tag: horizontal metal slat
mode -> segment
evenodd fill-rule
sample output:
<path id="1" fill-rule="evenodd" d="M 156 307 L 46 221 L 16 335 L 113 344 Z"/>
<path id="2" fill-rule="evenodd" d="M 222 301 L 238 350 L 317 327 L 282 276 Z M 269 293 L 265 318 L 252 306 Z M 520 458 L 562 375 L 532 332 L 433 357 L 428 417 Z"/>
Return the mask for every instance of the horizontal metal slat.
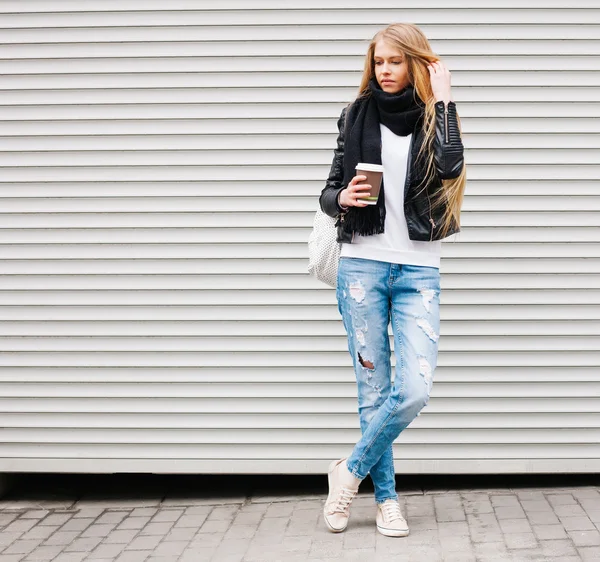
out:
<path id="1" fill-rule="evenodd" d="M 43 0 L 30 0 L 25 4 L 17 0 L 4 0 L 1 13 L 21 13 L 82 12 L 92 16 L 97 12 L 142 11 L 139 2 L 135 0 L 88 0 L 83 4 L 76 0 L 56 0 L 50 5 Z M 218 5 L 202 6 L 201 11 L 243 10 L 247 11 L 272 10 L 287 11 L 286 7 L 276 0 L 255 0 L 250 4 L 245 0 L 222 0 Z M 167 6 L 159 0 L 145 0 L 142 10 L 158 12 L 199 10 L 198 3 L 188 0 L 172 0 Z M 364 9 L 364 2 L 357 0 L 306 0 L 302 5 L 302 9 Z M 518 0 L 488 0 L 485 7 L 497 9 L 523 8 L 523 3 Z M 549 9 L 547 8 L 564 9 L 564 4 L 558 0 L 529 0 L 527 4 L 528 9 L 538 8 Z M 420 0 L 420 9 L 438 9 L 447 7 L 447 3 L 442 0 Z M 596 8 L 595 0 L 577 0 L 570 3 L 568 9 Z M 370 5 L 372 9 L 397 8 L 397 3 L 393 0 L 378 0 Z M 476 0 L 461 0 L 461 9 L 479 8 L 482 4 Z"/>
<path id="2" fill-rule="evenodd" d="M 325 370 L 316 371 L 312 366 L 299 365 L 283 369 L 269 366 L 253 367 L 190 367 L 180 366 L 176 368 L 155 366 L 151 367 L 95 367 L 78 368 L 38 366 L 34 367 L 4 367 L 0 373 L 0 381 L 10 383 L 74 383 L 80 385 L 91 383 L 136 383 L 150 386 L 156 383 L 245 383 L 249 382 L 286 384 L 290 382 L 299 383 L 352 383 L 354 377 L 352 367 L 349 360 L 345 366 L 330 366 Z M 488 366 L 483 372 L 478 366 L 450 365 L 437 365 L 435 373 L 436 383 L 463 383 L 484 385 L 493 382 L 505 384 L 516 383 L 533 383 L 577 384 L 581 382 L 598 383 L 595 367 L 527 366 L 526 377 L 521 366 Z"/>
<path id="3" fill-rule="evenodd" d="M 384 21 L 395 21 L 399 11 L 390 8 L 339 10 L 326 8 L 315 10 L 298 9 L 274 10 L 189 10 L 108 11 L 96 12 L 92 18 L 89 13 L 65 12 L 23 13 L 19 12 L 3 14 L 2 28 L 98 27 L 175 26 L 181 27 L 201 25 L 205 26 L 284 25 L 300 25 L 321 24 L 328 21 L 341 25 L 358 25 L 373 24 L 380 25 Z M 546 25 L 567 24 L 600 24 L 600 16 L 595 8 L 563 9 L 552 8 L 542 9 L 522 8 L 517 10 L 497 8 L 473 8 L 461 10 L 444 6 L 435 10 L 408 8 L 402 10 L 403 20 L 417 23 L 426 22 L 430 25 L 477 24 L 487 24 L 491 21 L 505 25 L 526 24 Z"/>
<path id="4" fill-rule="evenodd" d="M 44 448 L 50 445 L 65 446 L 80 444 L 86 447 L 114 445 L 120 449 L 120 445 L 145 446 L 164 445 L 171 447 L 180 444 L 185 446 L 196 445 L 200 448 L 223 445 L 225 450 L 236 443 L 243 447 L 260 444 L 277 449 L 290 444 L 308 448 L 321 444 L 337 445 L 342 444 L 353 445 L 356 441 L 358 428 L 347 429 L 327 428 L 286 428 L 282 429 L 236 428 L 234 432 L 229 429 L 130 429 L 126 430 L 102 428 L 98 429 L 72 428 L 68 429 L 46 428 L 33 430 L 14 428 L 4 428 L 1 434 L 1 447 L 11 449 L 20 445 L 26 447 L 37 444 Z M 402 440 L 402 450 L 429 444 L 431 448 L 455 445 L 480 447 L 487 445 L 510 446 L 530 443 L 534 446 L 554 445 L 558 448 L 565 444 L 571 446 L 579 445 L 586 446 L 599 442 L 600 434 L 599 428 L 564 428 L 558 433 L 555 428 L 543 429 L 522 428 L 516 431 L 489 428 L 456 430 L 443 428 L 418 429 L 411 426 L 411 430 L 404 434 Z"/>
<path id="5" fill-rule="evenodd" d="M 315 70 L 289 71 L 289 63 L 287 68 L 246 72 L 242 70 L 230 74 L 219 72 L 129 72 L 67 73 L 65 67 L 61 73 L 47 74 L 4 74 L 1 89 L 12 89 L 96 88 L 187 87 L 221 88 L 230 87 L 301 87 L 308 85 L 313 87 L 330 86 L 356 88 L 361 78 L 361 71 L 335 70 Z M 537 71 L 516 69 L 487 71 L 483 68 L 479 70 L 455 70 L 452 74 L 453 85 L 460 87 L 549 87 L 563 87 L 572 83 L 572 90 L 584 87 L 598 87 L 600 83 L 600 72 L 564 69 L 557 73 L 550 70 L 541 70 Z"/>
<path id="6" fill-rule="evenodd" d="M 244 136 L 232 135 L 127 135 L 42 135 L 0 136 L 0 151 L 12 154 L 19 152 L 39 152 L 66 151 L 79 153 L 90 151 L 163 151 L 190 150 L 214 152 L 219 151 L 255 151 L 272 150 L 276 151 L 323 150 L 331 157 L 335 141 L 330 134 L 248 134 Z M 551 135 L 535 134 L 512 135 L 508 134 L 491 135 L 483 133 L 470 134 L 462 133 L 462 139 L 470 154 L 482 150 L 486 151 L 504 149 L 530 151 L 546 149 L 554 150 L 595 149 L 600 148 L 600 134 L 591 133 L 586 135 L 562 134 Z"/>
<path id="7" fill-rule="evenodd" d="M 9 75 L 48 74 L 64 74 L 67 61 L 69 74 L 126 73 L 158 73 L 163 72 L 176 73 L 189 72 L 208 73 L 221 71 L 223 67 L 223 57 L 207 56 L 146 56 L 132 57 L 83 57 L 12 59 L 0 59 L 0 73 Z M 554 55 L 523 54 L 486 57 L 466 54 L 444 56 L 444 62 L 453 73 L 487 71 L 491 73 L 510 70 L 519 71 L 555 71 L 583 72 L 595 66 L 594 60 L 598 55 L 574 55 L 558 57 Z M 301 55 L 293 56 L 293 65 L 296 72 L 350 72 L 363 68 L 365 55 L 361 54 L 325 55 Z M 279 54 L 264 56 L 247 55 L 242 52 L 236 56 L 227 58 L 227 71 L 231 73 L 246 72 L 289 72 L 290 64 L 289 57 L 284 57 Z M 600 21 L 596 11 L 595 17 Z"/>
<path id="8" fill-rule="evenodd" d="M 215 413 L 228 414 L 233 411 L 237 414 L 256 413 L 264 415 L 268 413 L 289 414 L 356 413 L 356 398 L 300 398 L 286 397 L 275 400 L 265 400 L 254 397 L 246 400 L 222 398 L 218 400 L 195 398 L 177 399 L 177 413 Z M 578 414 L 591 413 L 597 415 L 600 405 L 600 398 L 579 397 L 566 399 L 548 398 L 483 398 L 463 399 L 438 397 L 426 406 L 427 414 L 484 414 L 497 413 L 574 413 Z M 22 398 L 0 399 L 0 412 L 5 413 L 51 412 L 64 413 L 98 413 L 129 414 L 146 413 L 151 414 L 172 413 L 174 406 L 173 399 L 156 398 L 152 400 L 130 398 L 115 400 L 96 398 L 41 398 Z"/>
<path id="9" fill-rule="evenodd" d="M 18 428 L 109 428 L 125 431 L 129 429 L 162 428 L 167 429 L 222 428 L 230 431 L 239 428 L 357 428 L 357 420 L 355 412 L 341 413 L 295 413 L 291 414 L 279 413 L 255 413 L 245 414 L 232 412 L 225 414 L 183 413 L 154 413 L 150 414 L 138 413 L 133 414 L 121 413 L 116 417 L 113 413 L 81 412 L 76 414 L 66 413 L 0 413 L 0 426 Z M 487 413 L 481 412 L 477 415 L 456 413 L 433 413 L 429 410 L 411 422 L 411 430 L 419 433 L 424 429 L 434 428 L 457 429 L 471 428 L 476 429 L 507 429 L 538 428 L 542 429 L 585 428 L 600 428 L 600 416 L 596 413 L 537 412 L 533 413 Z"/>
<path id="10" fill-rule="evenodd" d="M 159 319 L 135 325 L 123 322 L 89 322 L 47 321 L 42 324 L 38 321 L 0 322 L 0 336 L 33 337 L 129 336 L 138 337 L 148 336 L 155 337 L 226 337 L 230 336 L 243 337 L 275 337 L 346 336 L 341 321 L 325 322 L 318 320 L 299 323 L 280 321 L 198 321 L 192 322 L 178 321 L 170 322 Z M 600 320 L 547 321 L 540 325 L 539 321 L 488 321 L 475 324 L 471 321 L 449 320 L 444 317 L 443 332 L 445 336 L 515 336 L 520 335 L 525 336 L 534 333 L 538 336 L 583 336 L 600 335 Z"/>
<path id="11" fill-rule="evenodd" d="M 256 396 L 266 399 L 283 399 L 291 396 L 310 399 L 351 398 L 356 397 L 356 384 L 350 368 L 346 382 L 316 383 L 312 381 L 302 382 L 263 382 L 253 381 L 225 383 L 213 381 L 188 383 L 174 382 L 156 383 L 97 382 L 75 383 L 42 382 L 20 383 L 3 382 L 0 387 L 4 398 L 26 399 L 37 398 L 127 399 L 144 399 L 171 398 L 175 401 L 192 398 L 220 400 L 224 398 L 230 399 L 251 400 Z M 519 383 L 514 381 L 500 382 L 447 382 L 436 374 L 432 398 L 456 399 L 491 398 L 521 399 L 532 398 L 555 398 L 574 399 L 600 396 L 600 381 L 576 382 L 565 380 L 561 382 L 523 381 Z"/>
<path id="12" fill-rule="evenodd" d="M 98 323 L 108 321 L 141 322 L 152 321 L 158 318 L 162 321 L 220 321 L 229 320 L 243 322 L 250 318 L 260 321 L 278 321 L 303 322 L 311 320 L 320 321 L 341 321 L 340 315 L 335 306 L 335 298 L 328 289 L 320 285 L 322 292 L 331 294 L 323 304 L 312 304 L 309 308 L 301 304 L 278 304 L 266 302 L 257 304 L 239 303 L 233 305 L 214 303 L 202 305 L 184 303 L 180 305 L 166 304 L 157 306 L 157 304 L 97 303 L 73 305 L 56 303 L 40 304 L 25 304 L 18 306 L 6 304 L 0 306 L 0 321 L 22 321 L 33 320 L 38 322 L 59 321 L 86 321 Z M 443 321 L 461 320 L 466 321 L 518 321 L 575 321 L 596 320 L 600 315 L 600 303 L 567 304 L 554 302 L 552 307 L 542 303 L 527 303 L 524 296 L 513 303 L 500 302 L 492 304 L 476 301 L 474 306 L 472 301 L 462 298 L 462 303 L 447 303 L 448 298 L 457 301 L 457 296 L 448 295 L 444 289 L 440 308 Z"/>
<path id="13" fill-rule="evenodd" d="M 99 458 L 124 459 L 134 458 L 171 459 L 238 459 L 245 462 L 250 459 L 280 458 L 293 459 L 297 462 L 305 458 L 310 459 L 321 458 L 324 466 L 333 458 L 342 457 L 349 444 L 313 444 L 299 447 L 295 444 L 279 444 L 266 447 L 262 444 L 212 444 L 178 443 L 143 444 L 127 443 L 120 444 L 58 443 L 23 443 L 19 444 L 2 444 L 3 458 L 44 458 L 67 459 L 72 457 L 81 458 Z M 393 446 L 396 454 L 403 458 L 446 459 L 470 459 L 474 458 L 501 459 L 560 459 L 587 458 L 593 461 L 597 459 L 597 443 L 555 443 L 507 443 L 503 444 L 491 443 L 472 443 L 468 448 L 458 447 L 454 444 L 437 444 L 433 447 L 428 443 L 398 443 Z"/>
<path id="14" fill-rule="evenodd" d="M 170 57 L 240 57 L 273 56 L 274 52 L 281 56 L 365 56 L 368 43 L 366 34 L 365 39 L 345 40 L 324 39 L 320 40 L 262 40 L 258 37 L 252 41 L 237 41 L 233 38 L 226 41 L 199 41 L 165 40 L 97 42 L 76 43 L 72 40 L 58 43 L 45 42 L 44 46 L 34 43 L 13 43 L 0 45 L 0 60 L 66 58 L 70 59 L 85 58 L 109 58 L 160 57 L 166 59 Z M 599 41 L 576 39 L 558 41 L 546 39 L 531 40 L 523 39 L 518 41 L 510 40 L 499 41 L 491 39 L 456 39 L 450 36 L 445 37 L 439 32 L 429 40 L 434 50 L 452 58 L 468 56 L 526 56 L 552 56 L 557 57 L 588 56 L 600 54 Z"/>

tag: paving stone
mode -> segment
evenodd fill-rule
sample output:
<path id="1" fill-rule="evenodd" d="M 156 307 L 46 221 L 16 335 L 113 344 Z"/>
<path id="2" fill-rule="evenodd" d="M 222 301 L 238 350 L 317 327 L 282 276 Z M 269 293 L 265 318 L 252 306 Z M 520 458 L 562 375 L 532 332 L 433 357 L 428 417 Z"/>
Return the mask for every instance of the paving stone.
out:
<path id="1" fill-rule="evenodd" d="M 8 524 L 2 532 L 5 533 L 23 533 L 28 531 L 38 523 L 35 519 L 27 520 L 29 519 L 18 519 Z"/>
<path id="2" fill-rule="evenodd" d="M 256 531 L 256 526 L 252 525 L 233 525 L 228 528 L 225 534 L 225 540 L 236 539 L 244 539 L 253 537 Z"/>
<path id="3" fill-rule="evenodd" d="M 499 541 L 489 542 L 473 543 L 473 549 L 477 557 L 487 561 L 493 559 L 493 557 L 509 556 L 508 550 L 503 540 Z"/>
<path id="4" fill-rule="evenodd" d="M 129 512 L 122 512 L 108 511 L 110 512 L 105 512 L 100 515 L 95 521 L 96 524 L 112 524 L 116 525 L 119 524 L 128 516 Z"/>
<path id="5" fill-rule="evenodd" d="M 115 527 L 115 524 L 93 524 L 81 533 L 81 537 L 105 537 L 109 535 Z"/>
<path id="6" fill-rule="evenodd" d="M 443 552 L 443 558 L 444 562 L 477 562 L 477 559 L 474 553 L 468 552 Z"/>
<path id="7" fill-rule="evenodd" d="M 166 540 L 160 544 L 154 549 L 153 556 L 178 556 L 182 554 L 188 546 L 189 542 L 187 541 L 166 541 Z"/>
<path id="8" fill-rule="evenodd" d="M 460 509 L 438 509 L 436 513 L 436 521 L 441 522 L 462 521 L 466 520 L 466 514 L 462 508 Z"/>
<path id="9" fill-rule="evenodd" d="M 21 562 L 24 558 L 25 555 L 21 554 L 6 555 L 0 554 L 0 562 Z"/>
<path id="10" fill-rule="evenodd" d="M 503 533 L 514 533 L 533 532 L 528 520 L 524 519 L 516 518 L 518 519 L 499 519 L 499 525 Z"/>
<path id="11" fill-rule="evenodd" d="M 519 499 L 513 494 L 507 495 L 509 494 L 496 495 L 492 494 L 490 497 L 490 501 L 494 507 L 520 507 Z"/>
<path id="12" fill-rule="evenodd" d="M 558 540 L 542 540 L 539 544 L 545 556 L 552 557 L 575 556 L 579 555 L 571 540 L 567 539 L 560 539 Z"/>
<path id="13" fill-rule="evenodd" d="M 561 517 L 560 519 L 562 524 L 567 531 L 582 530 L 595 530 L 596 528 L 594 524 L 588 517 L 584 516 L 575 516 L 573 517 Z"/>
<path id="14" fill-rule="evenodd" d="M 460 535 L 454 536 L 448 535 L 446 536 L 441 536 L 439 537 L 441 548 L 444 553 L 460 551 L 469 553 L 472 549 L 472 545 L 470 537 L 467 535 Z"/>
<path id="15" fill-rule="evenodd" d="M 229 526 L 233 518 L 234 517 L 219 519 L 207 519 L 207 517 L 203 515 L 182 515 L 175 523 L 174 528 L 190 527 L 199 528 L 206 522 L 220 523 Z"/>
<path id="16" fill-rule="evenodd" d="M 560 524 L 560 521 L 553 511 L 538 511 L 534 512 L 530 512 L 526 515 L 532 525 L 535 524 L 539 525 L 556 524 Z"/>
<path id="17" fill-rule="evenodd" d="M 439 522 L 437 525 L 438 532 L 440 537 L 445 536 L 469 536 L 469 529 L 467 521 L 458 521 L 456 522 Z M 412 528 L 412 524 L 409 524 L 409 529 Z"/>
<path id="18" fill-rule="evenodd" d="M 0 551 L 7 547 L 9 545 L 23 537 L 24 533 L 20 532 L 14 532 L 10 533 L 3 531 L 0 535 Z"/>
<path id="19" fill-rule="evenodd" d="M 184 552 L 178 562 L 209 562 L 213 556 L 214 553 L 217 547 L 215 546 L 211 546 L 209 547 L 197 547 L 193 550 L 189 550 L 184 551 Z M 250 561 L 248 560 L 246 552 L 245 559 L 246 561 Z"/>
<path id="20" fill-rule="evenodd" d="M 146 550 L 151 551 L 156 548 L 156 547 L 163 538 L 160 536 L 146 535 L 148 536 L 139 536 L 134 539 L 127 545 L 126 550 L 140 550 L 144 551 Z"/>
<path id="21" fill-rule="evenodd" d="M 139 508 L 134 508 L 131 513 L 131 516 L 136 517 L 140 516 L 142 517 L 153 516 L 158 512 L 158 508 L 156 507 L 137 507 Z"/>
<path id="22" fill-rule="evenodd" d="M 526 501 L 546 501 L 545 496 L 542 492 L 533 489 L 514 489 L 514 491 L 521 502 Z"/>
<path id="23" fill-rule="evenodd" d="M 128 530 L 135 529 L 140 530 L 150 521 L 150 517 L 126 517 L 117 527 L 118 530 Z"/>
<path id="24" fill-rule="evenodd" d="M 73 552 L 69 553 L 62 553 L 57 556 L 52 562 L 82 562 L 87 555 L 87 553 L 79 552 Z"/>
<path id="25" fill-rule="evenodd" d="M 47 510 L 30 510 L 21 515 L 20 519 L 38 519 L 38 520 L 42 519 L 47 516 L 50 512 Z"/>
<path id="26" fill-rule="evenodd" d="M 487 501 L 474 501 L 476 502 L 466 501 L 464 503 L 464 510 L 466 514 L 480 514 L 493 513 L 494 509 L 490 501 L 486 500 Z"/>
<path id="27" fill-rule="evenodd" d="M 584 562 L 598 562 L 600 559 L 600 547 L 578 547 L 578 552 Z"/>
<path id="28" fill-rule="evenodd" d="M 163 522 L 170 522 L 174 523 L 183 515 L 185 510 L 181 509 L 162 509 L 151 518 L 152 523 Z"/>
<path id="29" fill-rule="evenodd" d="M 498 520 L 503 519 L 517 519 L 526 517 L 525 513 L 521 506 L 517 505 L 518 506 L 501 506 L 495 507 L 495 515 Z"/>
<path id="30" fill-rule="evenodd" d="M 566 505 L 558 505 L 554 507 L 554 511 L 559 518 L 564 517 L 571 517 L 576 516 L 581 517 L 585 517 L 586 513 L 580 505 L 570 504 Z"/>
<path id="31" fill-rule="evenodd" d="M 46 545 L 62 545 L 67 546 L 79 535 L 79 531 L 67 531 L 69 532 L 61 531 L 57 531 L 49 537 L 43 544 Z"/>
<path id="32" fill-rule="evenodd" d="M 550 504 L 552 504 L 555 508 L 560 505 L 577 505 L 577 501 L 575 499 L 572 494 L 546 494 L 546 497 Z"/>
<path id="33" fill-rule="evenodd" d="M 600 524 L 600 509 L 596 510 L 591 510 L 587 511 L 587 516 L 596 524 Z"/>
<path id="34" fill-rule="evenodd" d="M 149 522 L 144 528 L 140 530 L 139 535 L 157 535 L 164 536 L 170 531 L 174 524 L 174 522 Z"/>
<path id="35" fill-rule="evenodd" d="M 509 549 L 518 548 L 532 548 L 538 546 L 538 542 L 535 536 L 532 532 L 528 532 L 518 533 L 514 532 L 512 533 L 508 533 L 504 535 L 504 539 L 506 544 Z"/>
<path id="36" fill-rule="evenodd" d="M 437 522 L 433 516 L 429 517 L 407 517 L 407 523 L 411 531 L 420 532 L 424 530 L 435 530 L 439 528 L 440 523 Z M 440 524 L 459 523 L 461 522 L 443 522 Z"/>
<path id="37" fill-rule="evenodd" d="M 546 540 L 568 538 L 568 536 L 563 526 L 561 525 L 532 525 L 531 527 L 533 532 L 539 540 Z"/>
<path id="38" fill-rule="evenodd" d="M 39 525 L 44 525 L 59 526 L 64 524 L 72 518 L 72 514 L 62 513 L 54 513 L 49 515 L 40 522 Z"/>
<path id="39" fill-rule="evenodd" d="M 104 542 L 109 544 L 118 543 L 128 543 L 138 534 L 138 530 L 114 530 L 109 536 L 105 537 Z"/>
<path id="40" fill-rule="evenodd" d="M 553 510 L 552 505 L 545 499 L 541 500 L 521 500 L 521 505 L 523 509 L 527 512 L 548 512 Z"/>
<path id="41" fill-rule="evenodd" d="M 47 561 L 52 560 L 61 553 L 64 547 L 59 545 L 55 546 L 39 546 L 29 553 L 25 559 L 24 558 L 25 562 L 43 561 Z"/>
<path id="42" fill-rule="evenodd" d="M 165 535 L 165 541 L 179 542 L 180 541 L 188 541 L 192 540 L 198 531 L 195 527 L 183 527 L 180 529 L 174 529 Z"/>
<path id="43" fill-rule="evenodd" d="M 3 551 L 3 554 L 28 554 L 32 551 L 41 543 L 42 539 L 35 539 L 23 540 L 19 539 L 15 541 Z"/>
<path id="44" fill-rule="evenodd" d="M 102 541 L 102 537 L 88 537 L 86 538 L 78 538 L 72 541 L 69 545 L 64 548 L 65 552 L 90 552 Z"/>
<path id="45" fill-rule="evenodd" d="M 376 536 L 374 531 L 366 533 L 364 532 L 349 534 L 344 533 L 345 535 L 343 538 L 344 549 L 374 548 L 376 544 Z"/>
<path id="46" fill-rule="evenodd" d="M 8 524 L 19 516 L 19 514 L 15 512 L 7 512 L 3 513 L 0 513 L 0 527 L 3 527 Z"/>
<path id="47" fill-rule="evenodd" d="M 568 534 L 573 541 L 576 546 L 600 546 L 600 533 L 597 531 L 567 531 Z"/>
<path id="48" fill-rule="evenodd" d="M 121 553 L 116 559 L 115 562 L 145 562 L 152 553 L 152 551 L 130 551 Z"/>
<path id="49" fill-rule="evenodd" d="M 105 510 L 101 508 L 83 508 L 81 509 L 73 509 L 68 512 L 72 518 L 96 518 L 100 516 Z"/>
<path id="50" fill-rule="evenodd" d="M 122 553 L 125 548 L 126 544 L 100 544 L 91 552 L 86 560 L 107 559 L 113 559 Z"/>
<path id="51" fill-rule="evenodd" d="M 46 526 L 36 525 L 26 533 L 22 534 L 20 538 L 25 539 L 46 539 L 52 535 L 58 528 L 57 526 Z"/>

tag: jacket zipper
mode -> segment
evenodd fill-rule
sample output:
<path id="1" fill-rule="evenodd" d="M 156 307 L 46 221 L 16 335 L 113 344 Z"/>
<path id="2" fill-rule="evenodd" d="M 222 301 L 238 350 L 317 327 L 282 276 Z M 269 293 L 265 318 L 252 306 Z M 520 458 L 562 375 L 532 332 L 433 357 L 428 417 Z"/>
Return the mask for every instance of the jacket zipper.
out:
<path id="1" fill-rule="evenodd" d="M 445 136 L 445 144 L 449 144 L 448 122 L 448 108 L 446 102 L 444 102 L 444 116 Z"/>
<path id="2" fill-rule="evenodd" d="M 433 221 L 432 214 L 431 202 L 430 197 L 428 192 L 427 194 L 429 205 L 429 222 L 430 222 L 432 226 L 431 231 L 430 241 L 433 241 L 433 237 L 434 229 L 436 226 L 435 222 Z"/>

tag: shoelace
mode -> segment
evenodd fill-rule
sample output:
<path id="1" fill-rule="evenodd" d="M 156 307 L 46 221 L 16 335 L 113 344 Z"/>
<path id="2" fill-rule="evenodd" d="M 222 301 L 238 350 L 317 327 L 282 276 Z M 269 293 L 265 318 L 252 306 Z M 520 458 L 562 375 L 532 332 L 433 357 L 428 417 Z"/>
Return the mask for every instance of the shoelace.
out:
<path id="1" fill-rule="evenodd" d="M 338 494 L 334 502 L 330 502 L 334 505 L 329 510 L 330 513 L 340 512 L 348 515 L 350 504 L 355 496 L 356 496 L 358 491 L 343 487 L 340 487 Z"/>
<path id="2" fill-rule="evenodd" d="M 384 502 L 381 506 L 383 513 L 385 521 L 390 522 L 400 519 L 400 520 L 405 521 L 404 517 L 402 516 L 400 507 L 398 502 L 395 502 Z"/>

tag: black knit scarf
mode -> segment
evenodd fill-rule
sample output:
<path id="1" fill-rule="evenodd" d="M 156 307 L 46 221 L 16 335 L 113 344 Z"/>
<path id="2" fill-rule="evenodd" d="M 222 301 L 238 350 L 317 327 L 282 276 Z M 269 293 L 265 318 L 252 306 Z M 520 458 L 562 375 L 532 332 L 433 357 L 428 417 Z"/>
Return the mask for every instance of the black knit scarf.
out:
<path id="1" fill-rule="evenodd" d="M 369 82 L 371 94 L 357 99 L 347 110 L 344 143 L 344 186 L 357 174 L 355 167 L 359 162 L 377 164 L 382 164 L 381 155 L 381 139 L 380 122 L 397 135 L 406 136 L 414 132 L 417 124 L 422 125 L 425 105 L 418 96 L 412 84 L 397 93 L 389 93 L 382 90 L 376 79 L 372 78 Z M 364 207 L 350 207 L 344 218 L 344 230 L 366 236 L 384 232 L 385 212 L 384 186 L 382 181 L 381 189 L 377 204 Z"/>

